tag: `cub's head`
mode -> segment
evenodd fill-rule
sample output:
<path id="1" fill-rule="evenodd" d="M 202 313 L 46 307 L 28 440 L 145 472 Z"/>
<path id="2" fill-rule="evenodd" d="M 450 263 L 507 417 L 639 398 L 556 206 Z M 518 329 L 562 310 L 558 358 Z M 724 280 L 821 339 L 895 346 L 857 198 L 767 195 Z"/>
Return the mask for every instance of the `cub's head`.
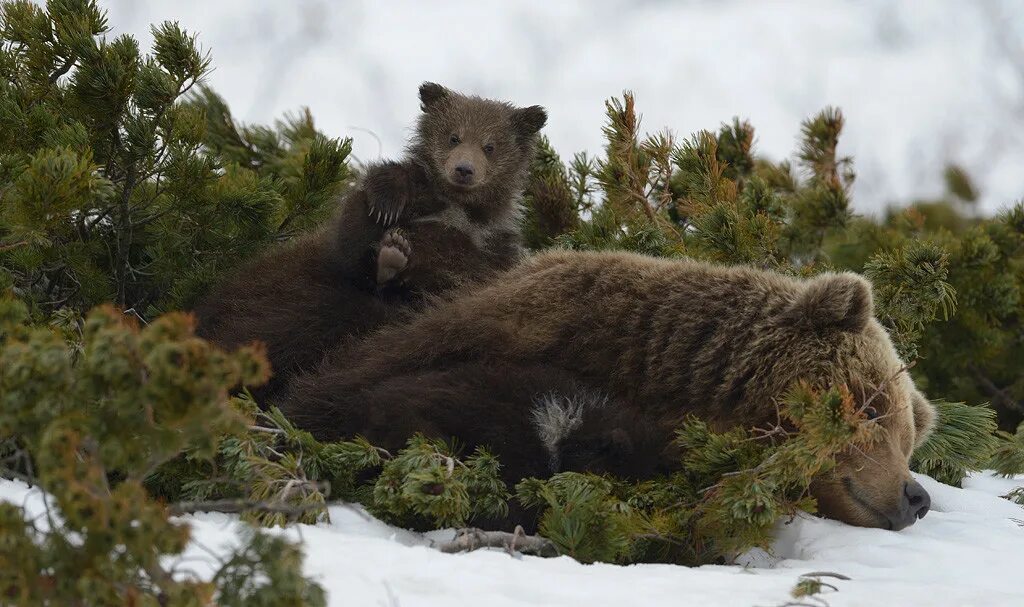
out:
<path id="1" fill-rule="evenodd" d="M 459 94 L 438 84 L 426 82 L 419 89 L 422 113 L 418 122 L 416 135 L 409 151 L 438 177 L 441 183 L 454 194 L 468 194 L 491 188 L 522 187 L 539 131 L 546 124 L 547 114 L 541 106 L 518 108 L 508 103 Z"/>
<path id="2" fill-rule="evenodd" d="M 811 344 L 816 362 L 815 381 L 834 384 L 845 383 L 850 390 L 856 407 L 872 423 L 879 426 L 878 440 L 871 444 L 849 449 L 838 457 L 836 467 L 813 482 L 811 489 L 822 515 L 856 525 L 898 530 L 911 525 L 926 514 L 930 506 L 929 494 L 910 476 L 909 461 L 913 450 L 925 441 L 935 424 L 935 409 L 915 387 L 904 362 L 900 360 L 885 330 L 873 317 L 871 285 L 860 276 L 848 273 L 821 276 L 810 281 L 784 314 L 792 329 L 801 334 L 800 342 Z"/>

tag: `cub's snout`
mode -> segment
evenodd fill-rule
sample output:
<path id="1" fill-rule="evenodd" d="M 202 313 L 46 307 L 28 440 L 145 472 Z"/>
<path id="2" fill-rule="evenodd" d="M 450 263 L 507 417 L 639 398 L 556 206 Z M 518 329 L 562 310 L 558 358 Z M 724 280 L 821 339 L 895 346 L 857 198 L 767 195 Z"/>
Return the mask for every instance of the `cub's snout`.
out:
<path id="1" fill-rule="evenodd" d="M 474 176 L 475 172 L 472 164 L 468 162 L 462 162 L 455 166 L 452 178 L 457 183 L 463 185 L 472 185 L 474 181 Z"/>

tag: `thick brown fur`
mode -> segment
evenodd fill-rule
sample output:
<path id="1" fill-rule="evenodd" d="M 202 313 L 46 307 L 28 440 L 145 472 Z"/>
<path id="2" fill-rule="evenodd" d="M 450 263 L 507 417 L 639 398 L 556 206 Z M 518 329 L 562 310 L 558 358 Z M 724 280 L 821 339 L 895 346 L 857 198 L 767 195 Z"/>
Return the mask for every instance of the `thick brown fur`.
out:
<path id="1" fill-rule="evenodd" d="M 516 369 L 540 367 L 555 370 L 579 386 L 606 395 L 620 420 L 607 412 L 592 431 L 613 453 L 634 428 L 645 427 L 641 444 L 653 436 L 660 446 L 639 451 L 661 453 L 661 463 L 672 461 L 669 438 L 687 414 L 698 415 L 719 429 L 766 424 L 776 421 L 776 405 L 799 379 L 820 387 L 846 383 L 858 407 L 871 407 L 885 438 L 877 444 L 844 454 L 834 472 L 817 480 L 812 490 L 825 514 L 857 525 L 902 528 L 927 511 L 927 494 L 910 477 L 907 460 L 930 430 L 933 408 L 915 388 L 883 328 L 873 317 L 870 284 L 855 274 L 826 274 L 806 281 L 750 268 L 717 266 L 689 260 L 664 260 L 623 253 L 543 253 L 483 286 L 463 292 L 398 329 L 385 330 L 338 353 L 316 373 L 298 379 L 282 407 L 295 422 L 327 440 L 361 433 L 391 449 L 399 439 L 419 430 L 476 444 L 522 431 L 523 419 L 535 414 L 540 396 L 551 390 L 566 390 L 564 384 L 527 376 L 518 396 L 508 396 L 508 379 L 467 390 L 423 382 L 423 377 L 442 372 L 459 379 L 471 364 L 478 375 L 460 381 L 486 381 L 496 373 L 517 373 Z M 521 451 L 491 444 L 508 467 L 515 471 L 542 466 L 551 450 Z M 657 466 L 629 454 L 625 455 L 633 476 L 653 475 Z M 386 384 L 388 398 L 369 397 Z M 427 401 L 435 403 L 426 408 L 409 404 Z"/>
<path id="2" fill-rule="evenodd" d="M 539 130 L 547 117 L 538 106 L 519 109 L 507 103 L 461 95 L 427 82 L 419 91 L 424 110 L 403 162 L 384 162 L 369 167 L 360 183 L 343 199 L 336 214 L 325 228 L 276 249 L 236 270 L 195 307 L 199 334 L 225 347 L 234 347 L 257 340 L 265 343 L 274 374 L 269 384 L 254 391 L 260 402 L 273 397 L 295 373 L 314 368 L 326 351 L 344 339 L 398 320 L 426 298 L 487 277 L 516 263 L 522 252 L 519 233 L 520 199 Z"/>

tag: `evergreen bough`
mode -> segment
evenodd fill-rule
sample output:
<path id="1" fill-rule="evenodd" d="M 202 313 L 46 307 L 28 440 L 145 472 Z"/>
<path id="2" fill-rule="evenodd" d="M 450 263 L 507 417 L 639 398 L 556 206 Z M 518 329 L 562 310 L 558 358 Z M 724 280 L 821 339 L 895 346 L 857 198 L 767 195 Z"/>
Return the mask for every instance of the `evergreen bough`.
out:
<path id="1" fill-rule="evenodd" d="M 959 487 L 962 480 L 969 472 L 987 468 L 1000 441 L 995 434 L 994 412 L 986 406 L 967 406 L 962 403 L 936 401 L 934 403 L 938 413 L 935 430 L 926 442 L 915 450 L 912 461 L 912 469 L 928 475 L 941 482 Z M 1024 472 L 1024 465 L 1016 469 Z"/>
<path id="2" fill-rule="evenodd" d="M 987 466 L 1001 475 L 1010 476 L 1021 473 L 1024 468 L 1024 423 L 1013 434 L 1003 431 L 997 432 L 998 442 Z M 1020 497 L 1017 502 L 1024 501 L 1024 487 L 1017 492 Z"/>

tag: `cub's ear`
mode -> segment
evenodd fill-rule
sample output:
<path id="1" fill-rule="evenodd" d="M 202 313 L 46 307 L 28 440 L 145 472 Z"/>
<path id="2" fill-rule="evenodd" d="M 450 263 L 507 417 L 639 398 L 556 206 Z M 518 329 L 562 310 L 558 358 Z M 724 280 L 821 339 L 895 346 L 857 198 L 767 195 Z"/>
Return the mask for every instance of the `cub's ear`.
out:
<path id="1" fill-rule="evenodd" d="M 821 333 L 833 331 L 858 332 L 863 330 L 873 315 L 873 303 L 871 285 L 866 279 L 854 273 L 825 274 L 811 280 L 783 314 L 784 322 Z"/>
<path id="2" fill-rule="evenodd" d="M 425 112 L 439 101 L 450 95 L 450 91 L 444 87 L 436 83 L 430 82 L 424 82 L 419 89 L 419 95 L 421 102 L 421 110 Z"/>
<path id="3" fill-rule="evenodd" d="M 512 123 L 518 135 L 523 138 L 527 138 L 537 133 L 546 124 L 547 118 L 546 110 L 542 107 L 536 105 L 514 110 L 512 116 Z"/>
<path id="4" fill-rule="evenodd" d="M 915 428 L 915 434 L 914 449 L 920 447 L 930 436 L 936 427 L 937 421 L 937 413 L 933 404 L 925 398 L 923 394 L 915 389 L 912 394 L 912 404 Z"/>

